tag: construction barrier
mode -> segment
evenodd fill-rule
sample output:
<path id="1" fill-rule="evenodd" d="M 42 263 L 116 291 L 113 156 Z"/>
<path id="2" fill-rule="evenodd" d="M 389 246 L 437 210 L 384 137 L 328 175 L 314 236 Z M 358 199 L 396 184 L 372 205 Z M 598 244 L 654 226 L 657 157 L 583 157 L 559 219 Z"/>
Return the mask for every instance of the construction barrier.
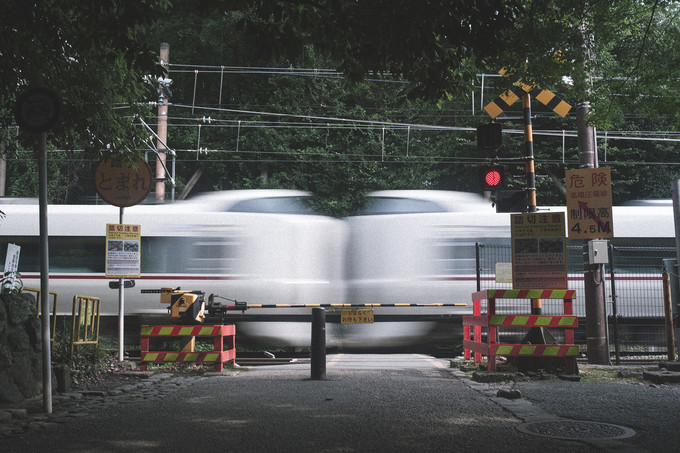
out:
<path id="1" fill-rule="evenodd" d="M 578 319 L 573 314 L 573 301 L 575 297 L 575 290 L 485 290 L 472 294 L 473 306 L 473 316 L 463 316 L 464 336 L 464 357 L 469 360 L 474 352 L 474 363 L 480 363 L 482 354 L 488 357 L 488 371 L 496 371 L 496 356 L 531 357 L 551 358 L 563 356 L 566 360 L 566 371 L 571 374 L 576 374 L 576 359 L 580 350 L 574 343 L 574 328 L 578 327 Z M 548 327 L 564 329 L 565 344 L 498 344 L 498 331 L 499 327 L 516 327 L 539 328 Z M 564 299 L 564 315 L 553 316 L 547 315 L 524 315 L 496 314 L 496 303 L 498 299 Z M 481 300 L 487 300 L 487 314 L 481 314 Z M 482 341 L 482 327 L 486 328 L 486 342 Z"/>
<path id="2" fill-rule="evenodd" d="M 73 299 L 72 320 L 72 332 L 70 353 L 70 357 L 73 357 L 74 349 L 76 345 L 82 345 L 91 344 L 98 345 L 101 298 L 75 295 Z"/>
<path id="3" fill-rule="evenodd" d="M 141 327 L 141 370 L 148 370 L 148 363 L 190 362 L 201 363 L 214 363 L 213 371 L 222 371 L 224 362 L 235 360 L 235 325 L 192 326 L 170 325 L 150 326 L 146 325 Z M 213 351 L 205 352 L 183 351 L 149 351 L 149 340 L 153 337 L 214 337 Z M 224 340 L 226 336 L 228 345 L 226 351 L 224 347 Z"/>
<path id="4" fill-rule="evenodd" d="M 58 297 L 57 293 L 53 291 L 49 291 L 49 293 L 52 297 L 52 305 L 51 316 L 52 314 L 51 327 L 52 327 L 51 336 L 50 340 L 52 345 L 54 344 L 54 339 L 56 331 L 56 321 L 57 307 Z M 21 291 L 22 293 L 27 291 L 28 292 L 35 293 L 36 301 L 36 317 L 41 318 L 41 289 L 27 287 L 23 287 Z"/>

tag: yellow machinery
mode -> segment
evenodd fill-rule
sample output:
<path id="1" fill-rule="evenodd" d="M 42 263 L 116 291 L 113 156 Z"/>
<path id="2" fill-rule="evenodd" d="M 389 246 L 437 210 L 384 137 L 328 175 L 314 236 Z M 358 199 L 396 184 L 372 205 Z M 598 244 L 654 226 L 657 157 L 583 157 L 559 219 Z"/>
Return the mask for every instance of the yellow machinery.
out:
<path id="1" fill-rule="evenodd" d="M 169 310 L 172 321 L 173 320 L 188 324 L 193 324 L 202 323 L 205 318 L 205 293 L 200 291 L 182 290 L 179 288 L 172 288 L 166 287 L 159 290 L 154 289 L 148 290 L 141 290 L 142 293 L 161 293 L 161 303 L 169 304 Z"/>

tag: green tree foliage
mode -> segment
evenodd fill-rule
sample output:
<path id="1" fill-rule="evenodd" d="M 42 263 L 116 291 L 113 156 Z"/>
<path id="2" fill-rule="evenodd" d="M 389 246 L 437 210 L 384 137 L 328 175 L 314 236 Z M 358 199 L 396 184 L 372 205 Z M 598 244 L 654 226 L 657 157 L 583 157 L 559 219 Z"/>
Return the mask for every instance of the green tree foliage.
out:
<path id="1" fill-rule="evenodd" d="M 69 0 L 11 2 L 4 6 L 0 23 L 2 66 L 0 70 L 0 101 L 3 127 L 12 124 L 11 113 L 17 94 L 31 86 L 43 86 L 53 89 L 62 100 L 61 121 L 50 134 L 62 149 L 86 149 L 99 152 L 102 148 L 134 149 L 131 139 L 138 134 L 133 119 L 133 114 L 142 112 L 137 105 L 147 97 L 147 89 L 140 75 L 157 72 L 157 57 L 147 49 L 140 37 L 153 18 L 169 4 L 166 0 L 151 0 L 140 2 L 113 0 L 98 2 L 84 2 Z"/>
<path id="2" fill-rule="evenodd" d="M 12 158 L 18 151 L 35 149 L 36 136 L 22 132 L 17 136 L 13 118 L 13 108 L 18 95 L 30 87 L 46 87 L 52 89 L 61 100 L 61 114 L 58 122 L 49 134 L 50 143 L 59 150 L 85 150 L 87 157 L 97 157 L 102 150 L 136 151 L 140 134 L 136 115 L 149 115 L 143 104 L 148 99 L 149 91 L 141 75 L 158 73 L 157 54 L 149 52 L 141 37 L 152 20 L 169 5 L 168 0 L 148 0 L 137 2 L 114 0 L 91 2 L 46 0 L 6 2 L 0 17 L 0 127 L 3 132 L 0 136 L 3 158 Z M 56 201 L 67 201 L 69 189 L 82 182 L 81 173 L 89 174 L 89 164 L 76 162 L 63 154 L 57 160 L 66 164 L 50 174 L 50 197 Z M 22 173 L 32 167 L 30 162 L 17 162 L 11 169 L 9 193 L 15 195 L 36 195 L 35 176 Z"/>
<path id="3" fill-rule="evenodd" d="M 170 43 L 170 76 L 173 80 L 167 143 L 177 151 L 177 194 L 182 193 L 193 174 L 201 174 L 192 193 L 214 190 L 282 187 L 309 190 L 321 195 L 325 212 L 341 216 L 353 211 L 365 191 L 389 188 L 425 188 L 477 191 L 477 167 L 495 157 L 476 150 L 474 127 L 489 120 L 474 97 L 481 92 L 479 73 L 494 74 L 503 67 L 508 77 L 486 78 L 484 93 L 487 102 L 519 80 L 556 91 L 574 106 L 588 100 L 592 106 L 590 120 L 601 132 L 677 130 L 677 111 L 679 36 L 677 1 L 496 0 L 449 1 L 262 0 L 175 1 L 164 13 L 164 0 L 140 2 L 99 2 L 85 6 L 71 2 L 32 2 L 12 6 L 2 20 L 2 56 L 9 55 L 12 64 L 0 69 L 5 125 L 16 89 L 26 84 L 53 84 L 65 101 L 64 120 L 49 137 L 55 148 L 99 150 L 111 147 L 144 151 L 148 131 L 133 126 L 132 115 L 149 113 L 138 104 L 155 98 L 155 93 L 144 86 L 140 76 L 153 70 L 161 41 Z M 609 138 L 599 165 L 611 165 L 615 179 L 614 198 L 616 203 L 632 198 L 670 197 L 669 181 L 680 176 L 676 167 L 661 164 L 675 161 L 675 142 L 643 142 Z M 578 165 L 575 139 L 536 134 L 534 138 L 539 206 L 565 203 L 560 187 L 566 169 Z M 63 175 L 49 192 L 58 201 L 72 201 L 76 189 L 86 187 L 92 164 L 76 154 L 61 153 L 52 159 Z M 524 143 L 520 133 L 505 134 L 500 157 L 515 159 L 507 163 L 510 189 L 524 187 Z M 564 120 L 534 101 L 534 130 L 575 131 L 574 113 Z M 11 194 L 28 194 L 32 179 L 30 162 L 12 162 Z M 506 131 L 522 131 L 518 105 L 501 118 Z M 296 74 L 296 68 L 319 68 L 318 73 Z M 24 39 L 37 32 L 39 47 Z M 260 70 L 264 68 L 287 68 L 289 73 Z"/>

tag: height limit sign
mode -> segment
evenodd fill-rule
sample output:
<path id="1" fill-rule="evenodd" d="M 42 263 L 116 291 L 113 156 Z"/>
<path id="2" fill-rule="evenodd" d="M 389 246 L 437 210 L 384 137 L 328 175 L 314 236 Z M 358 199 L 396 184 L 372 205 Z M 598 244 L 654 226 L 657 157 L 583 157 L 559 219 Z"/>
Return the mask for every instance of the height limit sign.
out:
<path id="1" fill-rule="evenodd" d="M 613 232 L 611 177 L 610 168 L 604 167 L 602 168 L 586 168 L 566 171 L 567 212 L 568 230 L 569 239 L 613 238 Z"/>

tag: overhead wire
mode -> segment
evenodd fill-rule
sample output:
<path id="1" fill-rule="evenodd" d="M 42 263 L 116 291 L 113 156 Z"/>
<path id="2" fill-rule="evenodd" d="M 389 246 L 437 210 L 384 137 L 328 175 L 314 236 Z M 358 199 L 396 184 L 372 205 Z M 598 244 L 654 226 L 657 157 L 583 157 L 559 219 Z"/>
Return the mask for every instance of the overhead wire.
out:
<path id="1" fill-rule="evenodd" d="M 237 153 L 246 155 L 250 153 L 287 156 L 290 152 L 247 151 L 239 148 L 242 128 L 255 128 L 298 129 L 302 130 L 321 129 L 328 131 L 333 129 L 374 130 L 381 132 L 381 154 L 374 156 L 381 160 L 387 155 L 386 163 L 397 158 L 393 153 L 385 152 L 384 131 L 406 131 L 407 137 L 404 162 L 416 163 L 416 159 L 447 159 L 451 162 L 464 162 L 450 156 L 420 156 L 411 154 L 411 131 L 448 131 L 471 132 L 476 131 L 475 127 L 454 126 L 383 120 L 370 120 L 333 116 L 285 113 L 262 110 L 250 110 L 196 105 L 196 78 L 199 72 L 217 72 L 233 74 L 262 74 L 308 76 L 342 76 L 341 72 L 332 69 L 316 68 L 285 68 L 174 64 L 170 64 L 171 72 L 175 73 L 179 72 L 194 73 L 194 102 L 190 105 L 178 103 L 167 103 L 174 109 L 191 109 L 192 115 L 198 110 L 202 116 L 169 116 L 167 120 L 173 120 L 171 127 L 237 128 L 236 149 L 211 149 L 198 132 L 198 149 L 173 149 L 177 153 L 191 152 L 195 153 L 199 150 L 204 154 L 227 153 Z M 605 150 L 609 141 L 618 140 L 680 142 L 680 133 L 668 131 L 598 131 L 597 139 L 605 139 Z M 541 130 L 533 129 L 533 136 L 561 137 L 564 151 L 566 138 L 574 138 L 578 135 L 576 131 L 558 130 Z M 241 117 L 232 119 L 205 117 L 206 112 L 235 115 Z M 524 134 L 523 129 L 503 129 L 504 133 L 513 135 Z M 642 162 L 648 165 L 680 165 L 675 162 Z M 359 156 L 363 159 L 372 157 L 372 155 L 340 154 L 346 157 L 341 162 L 353 162 L 346 159 L 348 155 Z M 550 162 L 569 163 L 563 156 L 561 160 L 541 160 L 546 163 Z M 484 88 L 484 77 L 501 77 L 496 74 L 480 74 Z M 274 118 L 268 121 L 256 118 L 245 120 L 243 116 L 254 117 Z M 608 164 L 628 164 L 628 161 L 622 162 L 610 161 L 605 158 Z M 143 126 L 155 136 L 150 123 Z M 282 162 L 299 162 L 298 158 L 289 160 L 276 160 Z M 465 157 L 470 164 L 479 161 Z M 327 153 L 318 153 L 319 156 L 327 156 Z M 221 84 L 220 86 L 220 106 L 221 104 Z M 116 107 L 121 109 L 126 107 L 121 105 Z M 393 76 L 387 73 L 382 76 Z M 387 79 L 376 79 L 383 82 Z M 304 153 L 308 156 L 316 154 Z"/>

